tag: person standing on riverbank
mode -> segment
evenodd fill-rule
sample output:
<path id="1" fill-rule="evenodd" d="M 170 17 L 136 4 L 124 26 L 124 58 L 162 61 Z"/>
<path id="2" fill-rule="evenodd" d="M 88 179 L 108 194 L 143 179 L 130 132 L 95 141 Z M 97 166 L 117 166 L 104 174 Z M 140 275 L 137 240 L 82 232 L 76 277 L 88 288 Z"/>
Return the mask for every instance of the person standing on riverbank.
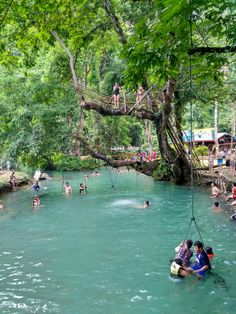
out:
<path id="1" fill-rule="evenodd" d="M 212 176 L 213 173 L 214 161 L 215 157 L 214 153 L 211 151 L 210 150 L 208 162 L 209 164 L 209 171 Z"/>
<path id="2" fill-rule="evenodd" d="M 14 191 L 16 188 L 16 179 L 14 170 L 13 170 L 10 175 L 9 177 L 9 181 L 8 181 Z"/>
<path id="3" fill-rule="evenodd" d="M 224 151 L 222 149 L 218 152 L 217 157 L 217 161 L 219 172 L 223 171 L 222 170 L 223 164 L 223 158 L 225 155 Z"/>

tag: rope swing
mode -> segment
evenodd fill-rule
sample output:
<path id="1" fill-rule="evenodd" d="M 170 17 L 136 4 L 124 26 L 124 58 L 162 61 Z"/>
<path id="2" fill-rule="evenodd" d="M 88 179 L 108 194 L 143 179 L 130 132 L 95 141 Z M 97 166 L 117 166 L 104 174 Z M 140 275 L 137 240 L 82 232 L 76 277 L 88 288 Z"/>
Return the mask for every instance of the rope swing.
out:
<path id="1" fill-rule="evenodd" d="M 204 246 L 204 242 L 197 224 L 195 217 L 195 213 L 194 192 L 194 177 L 193 156 L 193 115 L 192 94 L 192 89 L 193 91 L 192 84 L 192 56 L 190 53 L 189 58 L 189 83 L 190 99 L 189 103 L 190 111 L 190 168 L 191 188 L 191 217 L 190 222 L 185 235 L 184 240 L 185 241 L 189 233 L 192 224 L 194 224 L 198 233 L 200 239 Z M 191 10 L 190 11 L 190 17 L 189 21 L 190 33 L 190 48 L 193 48 L 193 42 L 192 21 L 192 10 Z M 190 10 L 191 8 L 191 1 L 189 2 Z"/>

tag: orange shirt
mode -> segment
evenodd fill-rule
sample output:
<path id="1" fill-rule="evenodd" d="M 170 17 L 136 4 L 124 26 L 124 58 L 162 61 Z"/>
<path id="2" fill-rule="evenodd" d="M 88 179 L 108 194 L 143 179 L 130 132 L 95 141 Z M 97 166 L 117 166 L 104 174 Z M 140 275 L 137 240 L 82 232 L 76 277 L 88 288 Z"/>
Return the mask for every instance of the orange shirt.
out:
<path id="1" fill-rule="evenodd" d="M 211 260 L 214 258 L 215 254 L 211 253 L 213 254 L 207 254 L 210 261 Z"/>

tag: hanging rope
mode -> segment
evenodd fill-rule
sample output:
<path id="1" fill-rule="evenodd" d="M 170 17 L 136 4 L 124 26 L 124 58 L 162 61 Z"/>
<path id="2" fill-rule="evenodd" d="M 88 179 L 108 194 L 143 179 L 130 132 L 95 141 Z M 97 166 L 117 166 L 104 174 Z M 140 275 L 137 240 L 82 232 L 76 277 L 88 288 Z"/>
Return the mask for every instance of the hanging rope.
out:
<path id="1" fill-rule="evenodd" d="M 110 169 L 110 167 L 111 166 L 107 165 L 109 176 L 109 177 L 112 185 L 111 186 L 114 190 L 115 186 L 114 183 Z"/>
<path id="2" fill-rule="evenodd" d="M 139 172 L 136 171 L 136 187 L 138 191 L 139 189 L 139 184 L 138 180 L 139 176 L 138 178 Z"/>
<path id="3" fill-rule="evenodd" d="M 189 82 L 190 100 L 189 104 L 190 108 L 189 107 L 190 115 L 190 166 L 191 186 L 191 217 L 190 222 L 185 235 L 184 240 L 186 240 L 192 224 L 194 224 L 198 233 L 200 239 L 203 244 L 204 242 L 199 229 L 195 218 L 194 187 L 194 177 L 193 156 L 193 115 L 192 94 L 192 85 L 193 87 L 192 80 L 192 56 L 190 53 L 189 60 Z M 192 20 L 191 0 L 190 0 L 189 4 L 190 8 L 190 17 L 189 21 L 190 33 L 190 48 L 194 47 L 193 46 L 193 41 Z"/>
<path id="4" fill-rule="evenodd" d="M 61 170 L 61 175 L 62 189 L 62 194 L 64 190 L 64 181 L 63 168 Z"/>

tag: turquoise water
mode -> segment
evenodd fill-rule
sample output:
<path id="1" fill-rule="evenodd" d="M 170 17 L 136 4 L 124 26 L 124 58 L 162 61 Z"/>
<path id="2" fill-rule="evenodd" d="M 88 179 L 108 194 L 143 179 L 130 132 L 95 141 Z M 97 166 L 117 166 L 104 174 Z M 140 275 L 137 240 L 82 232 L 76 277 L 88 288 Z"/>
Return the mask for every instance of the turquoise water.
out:
<path id="1" fill-rule="evenodd" d="M 31 202 L 33 194 L 31 190 L 20 191 L 3 196 L 7 209 L 0 213 L 0 237 L 1 241 L 0 260 L 0 313 L 89 313 L 115 314 L 184 313 L 235 313 L 236 299 L 236 253 L 235 240 L 236 224 L 229 222 L 229 213 L 214 213 L 211 208 L 213 202 L 209 197 L 209 191 L 202 189 L 195 190 L 196 215 L 198 224 L 206 245 L 213 246 L 216 257 L 213 263 L 216 273 L 226 280 L 227 290 L 213 276 L 198 282 L 192 277 L 180 283 L 169 280 L 169 259 L 174 256 L 174 248 L 183 238 L 190 220 L 191 212 L 191 197 L 190 188 L 164 183 L 154 183 L 151 178 L 131 172 L 110 173 L 105 168 L 100 176 L 88 178 L 88 195 L 78 195 L 79 183 L 84 181 L 84 173 L 65 173 L 66 180 L 70 181 L 74 193 L 69 197 L 62 194 L 62 182 L 59 174 L 54 174 L 54 180 L 42 182 L 41 197 L 43 206 L 32 210 Z M 190 231 L 190 237 L 197 241 L 198 235 L 194 227 Z M 152 206 L 148 209 L 143 209 L 142 204 L 148 198 Z"/>

